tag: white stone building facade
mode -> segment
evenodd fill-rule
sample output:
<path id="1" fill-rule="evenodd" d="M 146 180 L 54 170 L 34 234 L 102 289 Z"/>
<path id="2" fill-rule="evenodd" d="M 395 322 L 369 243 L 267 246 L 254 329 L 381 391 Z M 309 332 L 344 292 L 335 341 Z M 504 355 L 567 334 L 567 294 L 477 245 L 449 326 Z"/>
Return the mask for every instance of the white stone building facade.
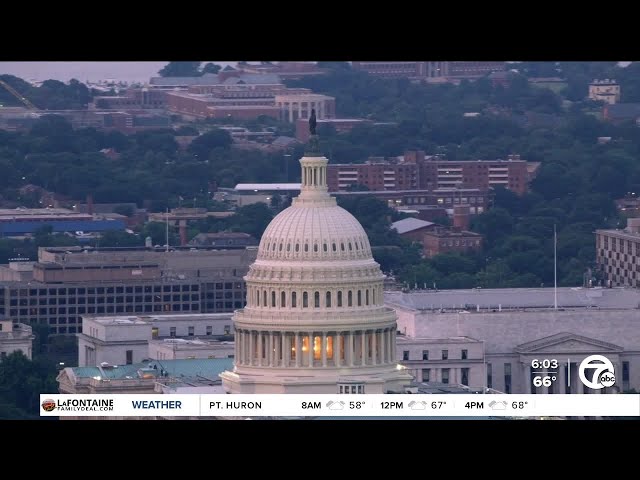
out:
<path id="1" fill-rule="evenodd" d="M 227 357 L 233 354 L 233 345 L 223 345 L 213 340 L 227 337 L 231 340 L 233 333 L 233 323 L 230 312 L 219 314 L 171 314 L 148 316 L 105 316 L 99 317 L 89 316 L 83 317 L 83 333 L 78 334 L 78 366 L 95 366 L 104 363 L 115 365 L 123 365 L 137 363 L 147 359 L 214 358 Z M 185 340 L 172 343 L 163 342 L 163 339 Z"/>
<path id="2" fill-rule="evenodd" d="M 0 361 L 7 356 L 15 351 L 22 351 L 27 358 L 32 359 L 32 344 L 34 337 L 32 334 L 32 328 L 28 325 L 20 323 L 13 323 L 12 320 L 0 320 Z"/>
<path id="3" fill-rule="evenodd" d="M 600 394 L 640 389 L 640 291 L 633 289 L 589 289 L 571 288 L 559 289 L 560 307 L 556 309 L 540 304 L 539 299 L 553 304 L 553 289 L 505 289 L 469 291 L 448 291 L 428 293 L 386 293 L 386 303 L 398 313 L 398 328 L 408 339 L 437 338 L 443 339 L 438 349 L 450 349 L 446 368 L 452 368 L 462 358 L 451 356 L 452 346 L 445 346 L 453 337 L 467 337 L 478 340 L 484 351 L 482 358 L 483 382 L 479 385 L 473 385 L 478 377 L 472 377 L 471 386 L 483 386 L 507 393 L 579 393 Z M 579 379 L 580 362 L 592 355 L 603 355 L 611 361 L 615 370 L 616 383 L 613 387 L 597 390 L 588 389 Z M 537 376 L 556 377 L 550 387 L 535 387 L 532 380 Z M 477 309 L 454 308 L 459 298 L 467 298 L 469 303 L 477 304 Z M 557 360 L 557 367 L 548 366 L 534 367 L 533 360 Z M 497 304 L 488 307 L 482 299 L 489 299 Z M 412 362 L 401 362 L 410 367 Z"/>

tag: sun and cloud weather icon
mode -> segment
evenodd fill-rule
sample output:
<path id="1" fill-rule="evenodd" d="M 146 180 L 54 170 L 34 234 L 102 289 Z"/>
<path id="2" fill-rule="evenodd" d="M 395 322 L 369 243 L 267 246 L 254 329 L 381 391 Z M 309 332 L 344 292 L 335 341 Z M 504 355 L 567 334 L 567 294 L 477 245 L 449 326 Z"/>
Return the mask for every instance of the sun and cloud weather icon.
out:
<path id="1" fill-rule="evenodd" d="M 487 405 L 493 410 L 506 410 L 507 406 L 507 402 L 505 401 L 492 401 Z"/>
<path id="2" fill-rule="evenodd" d="M 345 405 L 345 401 L 329 401 L 325 406 L 331 410 L 340 410 L 344 409 Z"/>
<path id="3" fill-rule="evenodd" d="M 427 401 L 412 401 L 407 405 L 413 410 L 425 410 L 427 405 Z"/>

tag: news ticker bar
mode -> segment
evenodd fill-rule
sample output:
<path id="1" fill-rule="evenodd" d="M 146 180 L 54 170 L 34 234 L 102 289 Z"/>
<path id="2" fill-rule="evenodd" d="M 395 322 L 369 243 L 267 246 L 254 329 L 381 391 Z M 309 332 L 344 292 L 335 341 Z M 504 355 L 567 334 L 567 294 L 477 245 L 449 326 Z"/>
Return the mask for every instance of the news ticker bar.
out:
<path id="1" fill-rule="evenodd" d="M 239 395 L 217 394 L 127 394 L 95 395 L 85 394 L 69 395 L 40 395 L 40 416 L 107 417 L 145 417 L 156 416 L 179 417 L 397 417 L 549 417 L 583 416 L 594 417 L 640 416 L 640 394 L 563 394 L 529 395 L 453 394 L 449 395 L 427 394 L 367 394 L 363 395 L 293 394 L 259 394 Z"/>

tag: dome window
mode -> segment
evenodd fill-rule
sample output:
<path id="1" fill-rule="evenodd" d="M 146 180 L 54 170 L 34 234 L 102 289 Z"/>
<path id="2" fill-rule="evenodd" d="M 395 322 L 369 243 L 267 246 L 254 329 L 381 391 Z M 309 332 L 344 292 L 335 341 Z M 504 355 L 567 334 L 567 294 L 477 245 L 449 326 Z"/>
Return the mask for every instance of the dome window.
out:
<path id="1" fill-rule="evenodd" d="M 309 247 L 307 243 L 305 243 L 304 250 L 306 252 L 310 251 L 309 250 Z"/>
<path id="2" fill-rule="evenodd" d="M 328 251 L 328 248 L 326 243 L 323 243 L 323 251 L 326 252 Z"/>
<path id="3" fill-rule="evenodd" d="M 295 248 L 295 252 L 299 252 L 300 248 L 299 243 L 296 243 Z"/>
<path id="4" fill-rule="evenodd" d="M 318 252 L 318 244 L 314 244 L 314 252 Z"/>
<path id="5" fill-rule="evenodd" d="M 283 249 L 283 245 L 282 241 L 279 245 L 279 251 L 282 251 Z"/>
<path id="6" fill-rule="evenodd" d="M 348 244 L 349 251 L 352 251 L 353 250 L 352 245 L 352 244 L 350 241 Z"/>
<path id="7" fill-rule="evenodd" d="M 344 243 L 341 243 L 341 251 L 345 251 L 345 247 Z"/>
<path id="8" fill-rule="evenodd" d="M 289 243 L 287 243 L 287 251 L 288 253 L 291 249 L 291 244 Z"/>
<path id="9" fill-rule="evenodd" d="M 336 242 L 332 243 L 332 249 L 335 253 L 337 250 L 336 243 L 334 243 Z"/>

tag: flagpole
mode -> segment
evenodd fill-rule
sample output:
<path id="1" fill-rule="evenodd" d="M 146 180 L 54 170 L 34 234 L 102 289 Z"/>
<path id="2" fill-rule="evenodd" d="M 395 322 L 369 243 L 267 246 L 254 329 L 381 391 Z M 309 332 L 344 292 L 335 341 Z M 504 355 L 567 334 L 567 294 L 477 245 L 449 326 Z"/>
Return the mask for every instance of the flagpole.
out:
<path id="1" fill-rule="evenodd" d="M 554 224 L 554 309 L 558 310 L 557 309 L 558 307 L 557 294 L 557 243 L 556 224 Z"/>

